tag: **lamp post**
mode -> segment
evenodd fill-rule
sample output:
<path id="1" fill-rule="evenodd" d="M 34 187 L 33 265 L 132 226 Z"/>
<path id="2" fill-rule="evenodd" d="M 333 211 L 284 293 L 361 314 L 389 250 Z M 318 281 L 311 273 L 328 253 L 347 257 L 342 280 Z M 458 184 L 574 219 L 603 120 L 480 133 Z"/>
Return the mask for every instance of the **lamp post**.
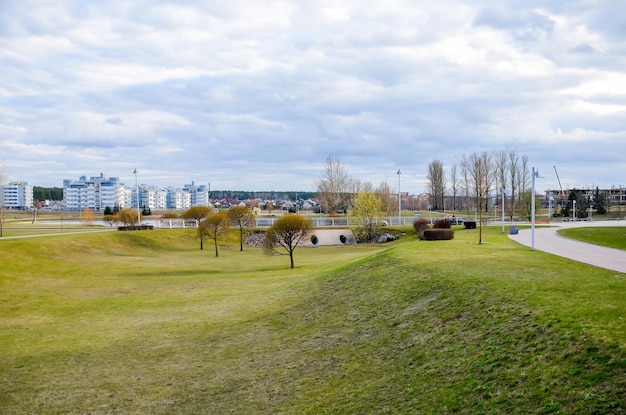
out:
<path id="1" fill-rule="evenodd" d="M 401 173 L 400 169 L 397 170 L 398 180 L 398 224 L 400 227 L 401 223 L 401 200 L 400 185 L 400 181 Z"/>
<path id="2" fill-rule="evenodd" d="M 576 221 L 576 200 L 572 200 L 572 213 L 573 221 Z"/>
<path id="3" fill-rule="evenodd" d="M 531 236 L 532 234 L 531 243 L 531 251 L 535 249 L 534 245 L 535 227 L 535 180 L 538 176 L 538 172 L 533 166 L 532 171 L 532 186 L 531 215 L 531 230 L 532 228 Z"/>
<path id="4" fill-rule="evenodd" d="M 501 210 L 502 228 L 502 234 L 506 233 L 505 232 L 505 201 L 506 189 L 504 186 L 502 189 L 502 203 L 501 201 L 502 206 Z"/>
<path id="5" fill-rule="evenodd" d="M 141 224 L 139 202 L 139 197 L 138 180 L 137 176 L 138 174 L 137 169 L 134 169 L 134 172 L 136 184 L 136 194 L 137 214 L 138 220 L 137 224 L 138 226 Z"/>

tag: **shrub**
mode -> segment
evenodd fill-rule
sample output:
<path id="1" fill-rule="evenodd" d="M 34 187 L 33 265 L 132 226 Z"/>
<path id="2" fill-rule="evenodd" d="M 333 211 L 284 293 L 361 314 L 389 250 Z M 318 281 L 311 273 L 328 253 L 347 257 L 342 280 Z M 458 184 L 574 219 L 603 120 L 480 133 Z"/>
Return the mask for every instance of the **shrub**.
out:
<path id="1" fill-rule="evenodd" d="M 442 228 L 436 228 L 434 229 L 427 229 L 423 231 L 423 240 L 452 240 L 454 237 L 454 230 L 450 229 Z"/>
<path id="2" fill-rule="evenodd" d="M 413 226 L 420 240 L 424 239 L 423 236 L 424 231 L 430 228 L 428 221 L 420 218 L 416 220 L 413 224 Z"/>
<path id="3" fill-rule="evenodd" d="M 449 229 L 451 228 L 451 224 L 449 220 L 447 218 L 445 219 L 440 219 L 434 222 L 433 227 L 435 229 Z"/>

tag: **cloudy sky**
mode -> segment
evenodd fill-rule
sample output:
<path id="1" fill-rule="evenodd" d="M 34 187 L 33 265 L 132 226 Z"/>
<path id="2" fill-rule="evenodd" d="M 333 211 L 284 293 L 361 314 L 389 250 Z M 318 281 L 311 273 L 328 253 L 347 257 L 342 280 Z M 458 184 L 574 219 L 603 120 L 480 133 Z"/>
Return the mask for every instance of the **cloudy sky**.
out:
<path id="1" fill-rule="evenodd" d="M 314 190 L 326 156 L 336 156 L 353 176 L 376 185 L 385 180 L 397 188 L 397 169 L 401 169 L 401 191 L 424 192 L 427 164 L 438 158 L 446 168 L 458 162 L 463 154 L 510 149 L 528 156 L 529 164 L 539 169 L 538 190 L 558 187 L 553 165 L 557 169 L 564 187 L 626 185 L 626 14 L 621 0 L 495 0 L 491 1 L 351 0 L 174 1 L 150 0 L 1 0 L 0 7 L 0 151 L 11 180 L 24 180 L 38 186 L 62 186 L 63 179 L 103 174 L 134 184 L 133 169 L 138 169 L 140 183 L 181 186 L 186 183 L 210 183 L 212 189 L 251 190 Z"/>

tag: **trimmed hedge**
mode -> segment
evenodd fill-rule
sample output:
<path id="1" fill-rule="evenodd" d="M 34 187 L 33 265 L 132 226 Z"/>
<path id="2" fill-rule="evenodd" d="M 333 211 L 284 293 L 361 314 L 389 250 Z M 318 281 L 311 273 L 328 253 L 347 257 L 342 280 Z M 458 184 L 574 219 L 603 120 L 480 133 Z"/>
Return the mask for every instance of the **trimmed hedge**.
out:
<path id="1" fill-rule="evenodd" d="M 447 218 L 445 219 L 440 219 L 434 222 L 433 226 L 432 227 L 436 229 L 449 229 L 451 228 L 451 224 L 449 220 Z"/>
<path id="2" fill-rule="evenodd" d="M 427 229 L 423 231 L 423 240 L 452 240 L 454 237 L 454 230 L 445 228 L 437 228 L 433 229 Z"/>

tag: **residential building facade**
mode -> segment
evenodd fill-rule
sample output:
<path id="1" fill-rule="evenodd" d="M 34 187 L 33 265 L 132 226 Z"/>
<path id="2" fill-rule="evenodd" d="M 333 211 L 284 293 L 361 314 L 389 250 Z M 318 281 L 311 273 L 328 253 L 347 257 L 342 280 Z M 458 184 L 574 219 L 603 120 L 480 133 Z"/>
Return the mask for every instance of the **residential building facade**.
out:
<path id="1" fill-rule="evenodd" d="M 26 182 L 10 182 L 0 186 L 0 202 L 4 208 L 11 209 L 18 209 L 23 210 L 33 208 L 33 186 Z"/>

